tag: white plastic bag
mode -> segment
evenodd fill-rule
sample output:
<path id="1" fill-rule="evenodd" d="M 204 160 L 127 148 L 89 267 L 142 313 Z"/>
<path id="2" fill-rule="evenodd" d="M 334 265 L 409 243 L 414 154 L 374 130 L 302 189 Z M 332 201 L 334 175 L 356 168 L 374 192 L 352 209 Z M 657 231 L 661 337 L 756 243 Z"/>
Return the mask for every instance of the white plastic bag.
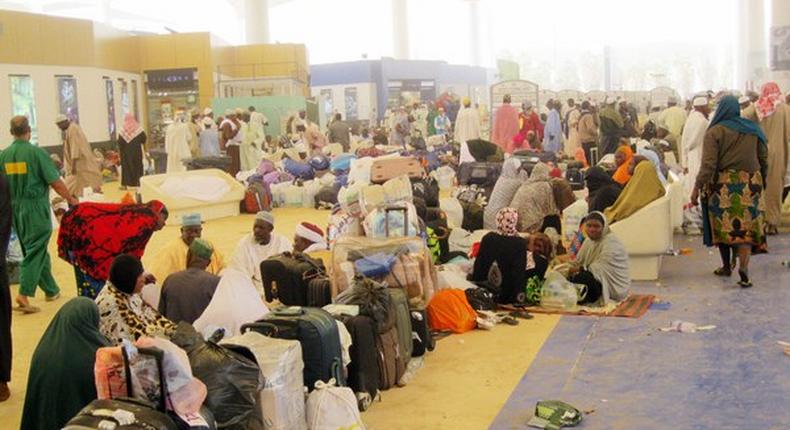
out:
<path id="1" fill-rule="evenodd" d="M 584 199 L 578 199 L 573 203 L 562 211 L 562 229 L 563 233 L 562 238 L 563 243 L 567 248 L 573 240 L 580 227 L 581 220 L 585 217 L 588 212 L 588 202 Z"/>
<path id="2" fill-rule="evenodd" d="M 440 209 L 445 212 L 447 219 L 448 227 L 452 229 L 459 228 L 462 226 L 463 218 L 463 209 L 457 198 L 449 197 L 451 198 L 444 198 L 440 199 Z"/>
<path id="3" fill-rule="evenodd" d="M 384 199 L 387 204 L 404 201 L 409 202 L 413 202 L 413 192 L 410 179 L 407 175 L 403 175 L 390 179 L 383 184 Z"/>
<path id="4" fill-rule="evenodd" d="M 437 181 L 438 185 L 441 190 L 446 190 L 451 189 L 454 183 L 456 175 L 455 171 L 451 167 L 447 166 L 441 166 L 431 174 Z"/>
<path id="5" fill-rule="evenodd" d="M 546 274 L 542 289 L 540 306 L 546 308 L 567 311 L 571 311 L 576 309 L 579 298 L 579 294 L 575 286 L 570 282 L 561 274 L 555 271 L 551 271 Z"/>
<path id="6" fill-rule="evenodd" d="M 348 174 L 348 184 L 355 184 L 368 185 L 371 181 L 371 167 L 374 160 L 372 157 L 363 157 L 361 158 L 351 160 L 349 173 Z"/>
<path id="7" fill-rule="evenodd" d="M 316 382 L 314 391 L 308 396 L 307 405 L 307 425 L 310 430 L 364 430 L 365 428 L 358 410 L 357 400 L 352 390 L 347 387 L 335 387 L 335 380 L 331 379 L 327 384 L 322 381 Z"/>

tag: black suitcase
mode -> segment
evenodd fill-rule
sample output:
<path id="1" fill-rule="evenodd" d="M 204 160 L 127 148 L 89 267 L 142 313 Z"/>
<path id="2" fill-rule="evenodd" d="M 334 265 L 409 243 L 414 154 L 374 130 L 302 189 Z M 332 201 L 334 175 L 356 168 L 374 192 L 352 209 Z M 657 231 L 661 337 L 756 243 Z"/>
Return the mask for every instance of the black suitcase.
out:
<path id="1" fill-rule="evenodd" d="M 572 190 L 580 190 L 585 188 L 584 174 L 581 170 L 577 168 L 573 168 L 569 167 L 566 171 L 565 177 L 571 185 Z"/>
<path id="2" fill-rule="evenodd" d="M 320 380 L 326 382 L 334 377 L 339 385 L 344 385 L 341 347 L 337 324 L 331 314 L 319 308 L 297 307 L 276 309 L 262 319 L 253 323 L 242 325 L 241 332 L 253 330 L 264 335 L 282 339 L 297 340 L 301 343 L 304 365 L 304 382 L 310 391 L 314 390 L 315 382 Z"/>
<path id="3" fill-rule="evenodd" d="M 331 293 L 331 282 L 328 277 L 317 277 L 309 280 L 307 287 L 307 306 L 320 308 L 329 304 L 332 302 Z"/>
<path id="4" fill-rule="evenodd" d="M 271 302 L 277 299 L 283 304 L 289 306 L 312 306 L 308 301 L 309 282 L 314 279 L 327 278 L 322 263 L 311 258 L 305 254 L 287 252 L 269 258 L 260 263 L 260 268 L 263 282 L 264 292 L 267 301 Z"/>
<path id="5" fill-rule="evenodd" d="M 413 347 L 412 352 L 412 357 L 419 357 L 424 355 L 426 351 L 433 351 L 435 347 L 435 341 L 431 333 L 428 321 L 428 314 L 424 308 L 417 309 L 411 309 L 410 311 Z"/>
<path id="6" fill-rule="evenodd" d="M 492 188 L 501 174 L 502 162 L 467 162 L 460 165 L 457 173 L 458 185 L 470 185 L 475 184 L 486 188 L 490 185 Z"/>
<path id="7" fill-rule="evenodd" d="M 549 152 L 541 152 L 526 150 L 518 151 L 513 154 L 513 157 L 522 161 L 521 168 L 525 170 L 530 174 L 535 165 L 540 162 L 547 163 L 556 163 L 557 159 L 556 154 Z"/>
<path id="8" fill-rule="evenodd" d="M 228 156 L 210 156 L 206 157 L 201 157 L 184 160 L 187 170 L 196 170 L 216 168 L 228 172 L 231 165 L 231 158 Z"/>
<path id="9" fill-rule="evenodd" d="M 351 361 L 348 367 L 348 386 L 356 393 L 366 393 L 370 395 L 371 399 L 375 399 L 379 390 L 380 374 L 377 355 L 376 340 L 377 335 L 375 322 L 369 317 L 361 315 L 355 316 L 348 316 L 344 315 L 339 318 L 344 323 L 352 338 L 352 344 L 349 350 Z"/>

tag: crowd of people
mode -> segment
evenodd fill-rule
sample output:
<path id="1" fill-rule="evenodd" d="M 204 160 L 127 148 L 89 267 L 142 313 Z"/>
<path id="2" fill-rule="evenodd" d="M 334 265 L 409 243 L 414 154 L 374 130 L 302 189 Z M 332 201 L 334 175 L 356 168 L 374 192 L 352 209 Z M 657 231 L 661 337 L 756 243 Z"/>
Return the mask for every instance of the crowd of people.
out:
<path id="1" fill-rule="evenodd" d="M 609 95 L 600 108 L 591 100 L 548 101 L 544 118 L 529 101 L 516 110 L 508 95 L 494 115 L 491 142 L 485 141 L 479 112 L 470 100 L 397 108 L 386 116 L 384 128 L 356 130 L 336 114 L 324 131 L 301 111 L 288 118 L 283 139 L 273 139 L 264 132 L 269 120 L 254 108 L 229 110 L 216 120 L 208 107 L 200 113 L 178 112 L 164 135 L 168 174 L 185 170 L 184 160 L 226 154 L 231 160 L 229 174 L 256 169 L 269 152 L 291 148 L 302 154 L 322 153 L 332 143 L 348 154 L 361 139 L 379 145 L 409 148 L 454 144 L 453 165 L 482 162 L 502 164 L 480 210 L 480 228 L 488 231 L 471 252 L 470 282 L 496 286 L 499 304 L 524 304 L 525 286 L 533 279 L 544 280 L 548 271 L 561 271 L 567 282 L 585 288 L 577 303 L 584 306 L 604 306 L 624 300 L 630 291 L 629 255 L 624 243 L 609 228 L 666 195 L 671 184 L 680 181 L 688 197 L 687 212 L 697 211 L 705 245 L 718 247 L 722 265 L 713 274 L 730 277 L 737 267 L 740 287 L 750 287 L 749 263 L 752 252 L 768 252 L 766 236 L 778 233 L 782 202 L 790 185 L 790 109 L 776 84 L 767 83 L 756 97 L 704 93 L 691 98 L 685 109 L 672 97 L 664 108 L 639 114 L 633 105 Z M 283 253 L 315 255 L 327 251 L 335 239 L 308 221 L 298 224 L 293 240 L 275 232 L 276 212 L 258 211 L 250 228 L 227 259 L 203 234 L 204 223 L 199 213 L 182 216 L 179 237 L 158 250 L 148 271 L 140 261 L 151 237 L 163 228 L 170 214 L 161 201 L 112 203 L 78 202 L 84 190 L 101 190 L 101 180 L 88 143 L 79 125 L 59 116 L 57 124 L 64 134 L 64 172 L 60 172 L 43 149 L 31 145 L 29 119 L 16 115 L 10 125 L 14 141 L 0 156 L 0 249 L 7 249 L 12 224 L 24 252 L 15 309 L 26 314 L 41 311 L 29 301 L 39 287 L 49 302 L 60 298 L 60 288 L 53 276 L 47 247 L 52 231 L 50 189 L 72 206 L 59 220 L 58 256 L 72 265 L 79 297 L 63 305 L 40 341 L 32 360 L 22 428 L 56 428 L 96 396 L 92 381 L 92 355 L 98 347 L 155 335 L 169 336 L 180 321 L 192 324 L 199 330 L 217 326 L 217 320 L 253 318 L 266 303 L 260 262 Z M 133 116 L 127 115 L 118 137 L 124 187 L 138 187 L 147 150 L 146 134 Z M 11 351 L 10 320 L 12 304 L 3 253 L 0 269 L 0 401 L 9 397 Z M 429 244 L 438 238 L 424 202 L 415 198 L 418 232 Z M 578 199 L 568 175 L 572 168 L 583 172 L 582 199 Z M 581 207 L 581 216 L 571 226 L 565 222 L 570 211 Z M 46 422 L 37 418 L 45 406 L 49 417 Z"/>

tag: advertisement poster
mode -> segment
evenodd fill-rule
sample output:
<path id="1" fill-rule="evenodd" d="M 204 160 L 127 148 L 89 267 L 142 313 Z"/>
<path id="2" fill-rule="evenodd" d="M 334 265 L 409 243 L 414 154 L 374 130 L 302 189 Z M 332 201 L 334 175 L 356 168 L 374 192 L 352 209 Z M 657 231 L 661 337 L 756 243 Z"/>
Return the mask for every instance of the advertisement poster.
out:
<path id="1" fill-rule="evenodd" d="M 77 92 L 77 86 L 76 79 L 72 77 L 58 77 L 57 82 L 59 109 L 59 113 L 64 115 L 74 122 L 79 123 L 79 114 Z"/>
<path id="2" fill-rule="evenodd" d="M 333 113 L 334 106 L 333 105 L 333 98 L 332 89 L 321 89 L 320 92 L 320 99 L 323 107 L 323 111 L 326 118 L 330 118 Z"/>
<path id="3" fill-rule="evenodd" d="M 107 103 L 108 123 L 108 129 L 109 135 L 111 140 L 116 138 L 116 124 L 114 102 L 114 93 L 113 82 L 109 79 L 105 79 L 106 99 Z"/>
<path id="4" fill-rule="evenodd" d="M 26 75 L 9 75 L 11 94 L 12 115 L 22 115 L 27 117 L 32 131 L 31 136 L 31 143 L 38 146 L 37 123 L 33 86 L 33 81 L 31 77 Z"/>
<path id="5" fill-rule="evenodd" d="M 345 97 L 345 112 L 346 120 L 354 120 L 358 119 L 358 110 L 357 87 L 348 87 L 344 89 Z"/>
<path id="6" fill-rule="evenodd" d="M 125 118 L 126 114 L 130 112 L 130 103 L 129 96 L 128 83 L 124 80 L 120 80 L 121 88 L 121 118 Z"/>

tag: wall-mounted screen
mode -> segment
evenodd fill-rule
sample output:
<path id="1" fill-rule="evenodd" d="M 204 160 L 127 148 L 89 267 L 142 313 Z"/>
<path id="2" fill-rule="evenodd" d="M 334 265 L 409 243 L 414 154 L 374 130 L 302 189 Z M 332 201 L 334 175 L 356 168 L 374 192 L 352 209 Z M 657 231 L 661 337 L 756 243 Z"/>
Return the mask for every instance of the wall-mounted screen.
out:
<path id="1" fill-rule="evenodd" d="M 357 87 L 347 87 L 344 89 L 345 101 L 345 111 L 346 120 L 354 120 L 358 119 L 358 104 Z"/>
<path id="2" fill-rule="evenodd" d="M 130 112 L 130 104 L 128 83 L 124 80 L 120 80 L 121 92 L 121 115 L 122 121 L 126 116 L 126 114 Z"/>
<path id="3" fill-rule="evenodd" d="M 77 83 L 75 78 L 63 76 L 56 78 L 57 83 L 58 97 L 59 113 L 64 115 L 74 122 L 79 123 L 79 113 L 77 91 Z"/>

